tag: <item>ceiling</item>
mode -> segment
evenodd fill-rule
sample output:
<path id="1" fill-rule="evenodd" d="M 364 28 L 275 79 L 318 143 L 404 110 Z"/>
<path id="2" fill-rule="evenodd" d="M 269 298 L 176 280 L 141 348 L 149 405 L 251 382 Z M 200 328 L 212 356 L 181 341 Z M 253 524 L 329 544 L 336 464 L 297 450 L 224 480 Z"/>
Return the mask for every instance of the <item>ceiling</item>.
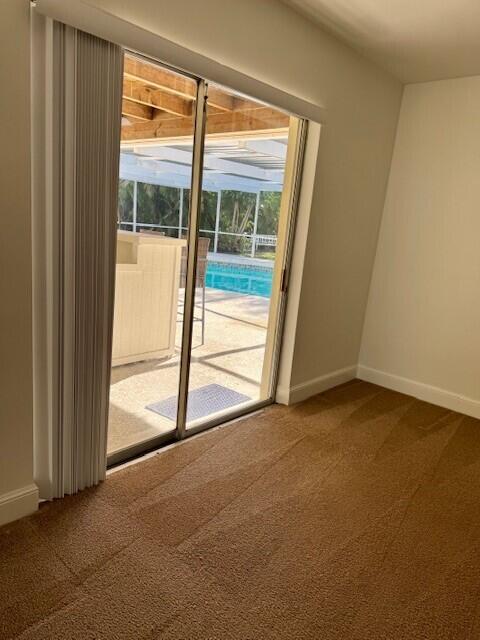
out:
<path id="1" fill-rule="evenodd" d="M 480 0 L 281 0 L 309 18 L 314 20 L 389 71 L 405 83 L 426 81 L 480 74 Z"/>

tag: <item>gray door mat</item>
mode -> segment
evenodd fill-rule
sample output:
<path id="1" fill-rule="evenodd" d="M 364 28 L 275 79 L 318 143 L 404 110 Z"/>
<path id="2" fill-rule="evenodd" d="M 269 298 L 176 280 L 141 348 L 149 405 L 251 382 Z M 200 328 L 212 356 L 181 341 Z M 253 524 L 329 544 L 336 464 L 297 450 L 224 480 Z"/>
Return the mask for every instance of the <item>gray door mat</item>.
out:
<path id="1" fill-rule="evenodd" d="M 187 417 L 187 422 L 203 418 L 212 414 L 235 406 L 250 400 L 250 397 L 218 384 L 210 384 L 188 392 Z M 178 397 L 175 395 L 161 401 L 147 405 L 146 408 L 164 417 L 176 422 Z"/>

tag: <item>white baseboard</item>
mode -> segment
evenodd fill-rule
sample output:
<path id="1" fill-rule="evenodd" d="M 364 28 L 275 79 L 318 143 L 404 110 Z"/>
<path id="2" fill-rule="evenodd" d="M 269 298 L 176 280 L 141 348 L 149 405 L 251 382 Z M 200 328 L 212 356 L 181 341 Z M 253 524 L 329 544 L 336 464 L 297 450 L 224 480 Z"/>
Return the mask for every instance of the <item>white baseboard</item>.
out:
<path id="1" fill-rule="evenodd" d="M 361 365 L 358 365 L 357 377 L 362 380 L 369 382 L 412 396 L 416 398 L 442 407 L 480 419 L 480 401 L 445 390 L 437 387 Z"/>
<path id="2" fill-rule="evenodd" d="M 0 495 L 0 526 L 8 523 L 35 512 L 38 508 L 39 500 L 39 493 L 38 488 L 34 483 L 7 493 Z"/>
<path id="3" fill-rule="evenodd" d="M 290 388 L 278 387 L 276 395 L 276 403 L 288 405 L 297 403 L 324 391 L 349 381 L 355 378 L 357 369 L 356 365 L 350 366 L 310 380 L 296 385 Z"/>

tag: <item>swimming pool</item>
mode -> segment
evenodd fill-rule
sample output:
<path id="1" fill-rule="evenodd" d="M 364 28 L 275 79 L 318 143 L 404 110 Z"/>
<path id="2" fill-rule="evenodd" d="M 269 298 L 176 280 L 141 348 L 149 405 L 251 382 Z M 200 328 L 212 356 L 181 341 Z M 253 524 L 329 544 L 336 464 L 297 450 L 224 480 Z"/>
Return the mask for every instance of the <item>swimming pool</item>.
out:
<path id="1" fill-rule="evenodd" d="M 271 296 L 273 272 L 272 268 L 253 265 L 210 261 L 209 259 L 206 274 L 206 286 L 216 289 L 241 293 L 269 298 Z"/>

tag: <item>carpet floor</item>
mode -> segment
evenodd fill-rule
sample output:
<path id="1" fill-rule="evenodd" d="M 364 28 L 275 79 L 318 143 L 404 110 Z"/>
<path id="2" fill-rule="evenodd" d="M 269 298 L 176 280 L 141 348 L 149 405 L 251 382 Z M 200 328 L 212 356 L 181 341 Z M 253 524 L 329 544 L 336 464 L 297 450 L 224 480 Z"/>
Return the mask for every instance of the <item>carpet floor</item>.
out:
<path id="1" fill-rule="evenodd" d="M 204 434 L 113 474 L 99 488 L 42 506 L 35 515 L 0 529 L 0 637 L 28 640 L 237 639 L 395 640 L 480 638 L 480 421 L 357 380 L 293 407 L 274 406 L 246 420 Z"/>

